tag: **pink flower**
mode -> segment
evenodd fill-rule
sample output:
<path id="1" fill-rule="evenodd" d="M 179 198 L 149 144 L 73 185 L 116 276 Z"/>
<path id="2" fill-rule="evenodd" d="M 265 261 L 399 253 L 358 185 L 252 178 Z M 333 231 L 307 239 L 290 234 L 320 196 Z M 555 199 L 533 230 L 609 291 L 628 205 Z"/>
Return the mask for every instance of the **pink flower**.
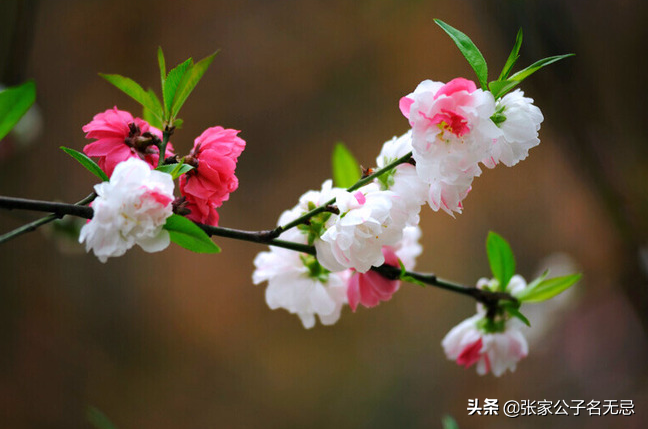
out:
<path id="1" fill-rule="evenodd" d="M 83 152 L 87 155 L 93 157 L 99 157 L 98 164 L 110 177 L 116 165 L 121 162 L 133 157 L 137 157 L 145 161 L 153 168 L 158 165 L 159 149 L 154 143 L 162 139 L 161 131 L 151 126 L 145 121 L 139 118 L 134 118 L 129 112 L 119 110 L 115 107 L 94 116 L 93 120 L 81 128 L 86 134 L 86 139 L 98 139 L 84 147 Z M 170 143 L 166 149 L 165 157 L 173 156 L 173 148 Z"/>
<path id="2" fill-rule="evenodd" d="M 386 301 L 390 300 L 392 296 L 400 288 L 400 281 L 388 279 L 377 272 L 371 270 L 364 273 L 360 273 L 353 270 L 353 272 L 348 282 L 347 296 L 351 309 L 355 312 L 359 303 L 368 308 L 376 306 L 382 301 Z M 382 251 L 386 264 L 397 267 L 399 267 L 398 258 L 391 247 L 383 246 Z"/>
<path id="3" fill-rule="evenodd" d="M 509 320 L 505 322 L 502 332 L 484 332 L 478 323 L 484 318 L 484 314 L 478 314 L 462 322 L 451 330 L 441 342 L 448 359 L 455 360 L 460 366 L 469 367 L 476 364 L 477 372 L 481 376 L 491 371 L 495 376 L 500 376 L 508 370 L 514 371 L 518 362 L 528 354 L 528 343 L 520 331 L 521 325 L 517 320 Z"/>
<path id="4" fill-rule="evenodd" d="M 236 135 L 240 131 L 219 127 L 211 127 L 204 131 L 199 137 L 195 139 L 194 146 L 189 156 L 185 157 L 185 162 L 197 168 L 182 176 L 180 180 L 180 190 L 185 197 L 187 203 L 186 207 L 193 211 L 187 217 L 195 221 L 215 225 L 219 222 L 216 208 L 229 198 L 229 194 L 238 188 L 238 180 L 235 174 L 235 170 L 238 158 L 245 147 L 245 141 Z"/>

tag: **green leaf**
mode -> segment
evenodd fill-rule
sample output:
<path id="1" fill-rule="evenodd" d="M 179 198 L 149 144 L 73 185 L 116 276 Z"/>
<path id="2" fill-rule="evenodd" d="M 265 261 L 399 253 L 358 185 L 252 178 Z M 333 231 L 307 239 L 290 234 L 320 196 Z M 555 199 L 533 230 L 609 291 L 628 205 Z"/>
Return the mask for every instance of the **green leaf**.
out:
<path id="1" fill-rule="evenodd" d="M 167 220 L 163 228 L 169 232 L 171 241 L 189 250 L 199 253 L 219 253 L 220 249 L 203 230 L 190 220 L 180 215 L 172 214 Z"/>
<path id="2" fill-rule="evenodd" d="M 109 181 L 109 179 L 105 172 L 91 159 L 86 155 L 73 149 L 62 146 L 59 148 L 61 149 L 80 163 L 84 167 L 93 174 L 103 181 Z"/>
<path id="3" fill-rule="evenodd" d="M 495 99 L 502 97 L 529 76 L 541 68 L 560 60 L 575 55 L 573 54 L 568 54 L 549 57 L 536 62 L 524 69 L 514 74 L 509 78 L 512 69 L 519 57 L 519 53 L 523 38 L 522 29 L 520 29 L 517 34 L 514 46 L 497 80 L 490 82 L 488 86 Z"/>
<path id="4" fill-rule="evenodd" d="M 489 262 L 493 276 L 499 281 L 500 289 L 501 291 L 505 291 L 511 278 L 515 273 L 515 259 L 510 246 L 506 240 L 498 234 L 491 231 L 488 235 L 486 245 Z"/>
<path id="5" fill-rule="evenodd" d="M 443 429 L 459 429 L 459 427 L 457 423 L 454 418 L 449 415 L 445 415 L 442 419 L 442 423 Z"/>
<path id="6" fill-rule="evenodd" d="M 142 114 L 142 118 L 152 126 L 156 128 L 161 129 L 163 128 L 163 124 L 159 118 L 153 114 L 151 110 L 145 107 L 144 106 Z"/>
<path id="7" fill-rule="evenodd" d="M 361 177 L 359 165 L 353 155 L 344 144 L 340 142 L 334 148 L 332 156 L 332 165 L 334 185 L 343 188 L 348 188 L 355 184 Z"/>
<path id="8" fill-rule="evenodd" d="M 406 268 L 400 258 L 399 257 L 398 261 L 400 269 L 400 274 L 399 279 L 402 281 L 408 282 L 414 284 L 424 287 L 426 287 L 426 284 L 415 278 L 407 274 L 407 272 Z"/>
<path id="9" fill-rule="evenodd" d="M 531 327 L 531 325 L 528 319 L 514 306 L 502 306 L 508 314 L 520 320 L 528 326 Z"/>
<path id="10" fill-rule="evenodd" d="M 171 119 L 172 115 L 171 116 L 172 107 L 179 85 L 187 72 L 193 65 L 193 59 L 189 57 L 189 59 L 177 66 L 169 72 L 166 78 L 163 89 L 164 111 L 165 112 L 164 119 L 167 120 Z"/>
<path id="11" fill-rule="evenodd" d="M 163 129 L 163 119 L 153 113 L 153 111 L 145 107 L 143 109 L 143 119 L 151 125 L 161 130 Z M 157 96 L 153 90 L 149 88 L 148 92 L 149 96 L 153 102 L 156 106 L 158 111 L 162 112 L 163 108 Z"/>
<path id="12" fill-rule="evenodd" d="M 532 283 L 525 289 L 516 295 L 517 299 L 522 302 L 541 302 L 549 299 L 561 293 L 579 281 L 583 274 L 573 274 L 570 275 L 559 277 Z"/>
<path id="13" fill-rule="evenodd" d="M 543 59 L 516 73 L 506 80 L 501 80 L 490 82 L 489 87 L 490 91 L 492 92 L 495 99 L 497 99 L 503 96 L 514 88 L 532 74 L 541 68 L 560 60 L 575 55 L 573 54 L 555 56 Z"/>
<path id="14" fill-rule="evenodd" d="M 187 70 L 178 86 L 171 110 L 171 118 L 175 119 L 176 116 L 188 97 L 196 86 L 214 59 L 218 51 L 204 58 Z"/>
<path id="15" fill-rule="evenodd" d="M 97 429 L 116 429 L 116 428 L 106 415 L 101 412 L 101 411 L 94 407 L 89 406 L 86 411 L 87 420 Z"/>
<path id="16" fill-rule="evenodd" d="M 435 23 L 438 25 L 450 36 L 475 72 L 483 90 L 487 90 L 488 73 L 486 61 L 480 51 L 467 35 L 442 21 L 438 19 L 434 19 Z"/>
<path id="17" fill-rule="evenodd" d="M 419 280 L 411 276 L 407 275 L 401 277 L 401 280 L 407 282 L 423 287 L 427 287 L 426 284 Z"/>
<path id="18" fill-rule="evenodd" d="M 166 72 L 166 68 L 164 55 L 161 46 L 158 47 L 157 56 L 160 73 L 161 82 L 161 86 L 162 90 L 164 89 L 166 77 L 167 76 Z"/>
<path id="19" fill-rule="evenodd" d="M 536 62 L 524 69 L 512 75 L 510 79 L 520 82 L 522 81 L 538 70 L 548 65 L 556 62 L 562 59 L 576 55 L 571 53 L 569 54 L 559 55 L 545 58 Z"/>
<path id="20" fill-rule="evenodd" d="M 182 163 L 177 163 L 175 164 L 165 164 L 157 167 L 155 170 L 170 174 L 174 180 L 180 176 L 195 168 L 191 165 Z"/>
<path id="21" fill-rule="evenodd" d="M 29 109 L 35 101 L 36 93 L 36 87 L 34 81 L 28 81 L 22 84 L 8 88 L 0 92 L 0 141 L 13 129 L 16 124 Z"/>
<path id="22" fill-rule="evenodd" d="M 407 275 L 406 272 L 407 271 L 405 266 L 404 265 L 404 264 L 400 258 L 398 258 L 398 262 L 401 272 L 400 270 L 400 275 L 401 279 L 402 277 Z"/>
<path id="23" fill-rule="evenodd" d="M 143 106 L 151 110 L 153 114 L 162 117 L 163 113 L 147 91 L 146 91 L 136 82 L 129 78 L 116 74 L 105 74 L 99 73 L 100 76 L 106 80 L 139 103 Z"/>
<path id="24" fill-rule="evenodd" d="M 524 290 L 530 290 L 534 288 L 539 284 L 545 280 L 549 273 L 549 271 L 547 268 L 540 276 L 530 283 L 527 286 Z"/>
<path id="25" fill-rule="evenodd" d="M 514 80 L 507 79 L 509 80 L 503 80 L 493 81 L 489 83 L 489 89 L 492 94 L 496 100 L 502 96 L 507 93 L 521 82 Z"/>
<path id="26" fill-rule="evenodd" d="M 498 81 L 506 80 L 510 73 L 514 65 L 519 57 L 519 52 L 522 42 L 523 36 L 521 27 L 517 34 L 515 43 L 513 48 L 498 79 Z"/>

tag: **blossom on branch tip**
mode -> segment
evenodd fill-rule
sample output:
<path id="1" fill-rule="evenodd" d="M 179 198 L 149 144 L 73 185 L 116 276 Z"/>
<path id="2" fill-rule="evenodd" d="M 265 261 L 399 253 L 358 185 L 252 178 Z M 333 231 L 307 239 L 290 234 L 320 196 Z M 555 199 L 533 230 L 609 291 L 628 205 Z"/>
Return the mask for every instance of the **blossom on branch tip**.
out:
<path id="1" fill-rule="evenodd" d="M 218 225 L 218 214 L 216 210 L 224 201 L 228 200 L 230 193 L 238 189 L 238 180 L 235 173 L 238 158 L 245 147 L 245 141 L 236 135 L 240 131 L 219 127 L 210 127 L 194 140 L 194 146 L 189 156 L 185 157 L 185 162 L 196 167 L 180 178 L 180 189 L 182 194 L 186 199 L 186 206 L 191 212 L 187 217 L 195 221 L 212 225 Z"/>
<path id="2" fill-rule="evenodd" d="M 515 319 L 507 320 L 499 332 L 487 332 L 483 327 L 485 319 L 484 314 L 478 314 L 465 320 L 448 332 L 442 341 L 442 345 L 447 358 L 466 368 L 475 365 L 478 375 L 484 375 L 490 372 L 499 377 L 508 370 L 514 371 L 518 362 L 528 355 L 528 344 L 521 331 L 522 323 Z"/>
<path id="3" fill-rule="evenodd" d="M 136 244 L 148 252 L 156 252 L 165 249 L 170 243 L 169 233 L 163 227 L 167 219 L 172 213 L 173 192 L 174 184 L 171 175 L 150 169 L 149 165 L 138 158 L 131 158 L 118 164 L 114 170 L 109 182 L 100 183 L 94 187 L 97 197 L 92 204 L 94 214 L 91 220 L 82 227 L 79 238 L 80 243 L 85 242 L 87 251 L 92 250 L 102 263 L 110 257 L 120 256 Z"/>
<path id="4" fill-rule="evenodd" d="M 88 144 L 83 148 L 83 152 L 90 157 L 99 157 L 98 164 L 101 169 L 105 171 L 107 175 L 111 176 L 117 164 L 133 157 L 144 160 L 152 169 L 158 165 L 159 153 L 159 148 L 155 145 L 162 140 L 162 132 L 151 126 L 145 121 L 139 118 L 134 118 L 129 112 L 120 110 L 115 107 L 94 116 L 92 121 L 83 126 L 82 130 L 86 133 L 86 139 L 97 139 L 93 142 Z M 173 155 L 173 146 L 168 143 L 165 154 L 165 158 Z"/>

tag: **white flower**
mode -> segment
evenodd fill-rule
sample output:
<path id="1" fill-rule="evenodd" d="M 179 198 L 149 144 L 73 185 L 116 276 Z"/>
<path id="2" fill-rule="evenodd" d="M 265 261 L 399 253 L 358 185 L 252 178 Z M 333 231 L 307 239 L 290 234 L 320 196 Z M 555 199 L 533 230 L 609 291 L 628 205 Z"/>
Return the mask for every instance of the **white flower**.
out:
<path id="1" fill-rule="evenodd" d="M 339 319 L 342 307 L 346 302 L 346 280 L 343 274 L 329 273 L 320 266 L 314 257 L 286 249 L 271 246 L 269 251 L 259 253 L 254 261 L 256 269 L 253 274 L 253 281 L 255 285 L 268 280 L 265 296 L 268 306 L 273 309 L 283 308 L 293 314 L 297 314 L 301 320 L 305 328 L 313 328 L 316 314 L 323 325 L 332 325 Z M 282 235 L 282 239 L 305 244 L 305 235 L 296 229 L 291 229 Z"/>
<path id="2" fill-rule="evenodd" d="M 399 206 L 394 206 L 395 194 L 390 191 L 381 191 L 376 183 L 372 183 L 353 193 L 345 192 L 337 196 L 336 205 L 340 211 L 340 215 L 332 216 L 326 223 L 327 230 L 315 242 L 318 259 L 323 266 L 332 271 L 337 272 L 351 267 L 362 274 L 372 267 L 384 264 L 384 257 L 382 251 L 382 245 L 394 245 L 399 242 L 402 237 L 406 219 Z"/>
<path id="3" fill-rule="evenodd" d="M 500 161 L 510 167 L 516 164 L 528 156 L 528 151 L 540 143 L 538 136 L 540 125 L 544 118 L 539 108 L 533 104 L 533 99 L 525 97 L 522 91 L 518 89 L 506 95 L 498 103 L 497 108 L 507 119 L 498 125 L 503 134 L 493 144 L 490 157 L 486 157 L 483 162 L 487 167 L 492 168 Z"/>
<path id="4" fill-rule="evenodd" d="M 442 209 L 448 213 L 461 212 L 461 202 L 470 189 L 473 178 L 481 173 L 478 163 L 489 155 L 493 140 L 498 138 L 503 133 L 490 118 L 495 112 L 495 101 L 491 93 L 477 88 L 474 82 L 461 78 L 457 78 L 445 84 L 427 80 L 422 82 L 413 93 L 401 99 L 400 107 L 412 127 L 412 138 L 413 156 L 416 162 L 416 170 L 420 178 L 431 185 L 428 200 L 430 207 L 435 211 Z"/>
<path id="5" fill-rule="evenodd" d="M 507 370 L 514 371 L 518 362 L 528 354 L 528 345 L 520 330 L 522 324 L 516 320 L 506 320 L 503 332 L 486 333 L 479 326 L 479 322 L 484 319 L 484 314 L 477 314 L 454 327 L 442 340 L 442 345 L 448 359 L 454 360 L 460 365 L 467 367 L 476 364 L 477 373 L 481 375 L 491 372 L 496 376 L 500 376 Z"/>
<path id="6" fill-rule="evenodd" d="M 454 175 L 452 179 L 446 178 L 440 173 L 431 181 L 427 200 L 430 207 L 435 211 L 442 210 L 454 217 L 454 212 L 461 213 L 463 209 L 462 201 L 464 200 L 470 191 L 474 175 L 470 173 L 458 173 Z"/>
<path id="7" fill-rule="evenodd" d="M 299 203 L 291 209 L 285 211 L 279 216 L 278 225 L 284 225 L 296 219 L 310 210 L 315 207 L 325 205 L 326 203 L 340 195 L 347 193 L 344 189 L 332 187 L 332 180 L 329 179 L 322 183 L 321 191 L 310 190 L 303 194 L 299 199 Z"/>
<path id="8" fill-rule="evenodd" d="M 109 181 L 94 186 L 97 197 L 92 204 L 94 212 L 93 218 L 81 228 L 79 242 L 85 242 L 87 252 L 91 249 L 101 262 L 106 262 L 108 257 L 121 256 L 136 243 L 147 252 L 157 252 L 166 248 L 170 241 L 168 232 L 162 228 L 172 212 L 172 205 L 174 184 L 171 175 L 150 169 L 147 163 L 137 158 L 131 158 L 118 164 Z"/>
<path id="9" fill-rule="evenodd" d="M 419 178 L 416 172 L 416 167 L 408 163 L 404 163 L 399 165 L 390 172 L 382 175 L 375 180 L 381 185 L 381 189 L 393 191 L 396 196 L 395 202 L 400 205 L 403 215 L 407 217 L 406 225 L 417 225 L 419 221 L 419 214 L 421 205 L 425 204 L 428 196 L 429 185 Z M 411 130 L 401 136 L 385 142 L 379 155 L 376 160 L 377 168 L 382 168 L 412 151 L 411 137 L 412 133 Z"/>
<path id="10" fill-rule="evenodd" d="M 415 268 L 416 262 L 416 258 L 421 254 L 423 249 L 419 242 L 422 232 L 419 226 L 409 226 L 403 229 L 403 239 L 393 247 L 395 254 L 401 261 L 407 270 L 411 270 Z"/>

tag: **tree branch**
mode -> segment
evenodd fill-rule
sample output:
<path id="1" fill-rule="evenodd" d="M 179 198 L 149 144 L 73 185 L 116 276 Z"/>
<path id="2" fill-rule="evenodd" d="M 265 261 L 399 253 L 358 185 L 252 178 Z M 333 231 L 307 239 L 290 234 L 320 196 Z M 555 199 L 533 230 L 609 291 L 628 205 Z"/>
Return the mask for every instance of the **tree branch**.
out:
<path id="1" fill-rule="evenodd" d="M 29 223 L 0 236 L 0 244 L 6 242 L 23 234 L 34 231 L 39 227 L 58 219 L 62 218 L 65 214 L 59 214 L 55 213 L 49 215 Z M 85 206 L 94 200 L 97 195 L 93 192 L 85 198 L 74 204 L 77 206 Z M 0 207 L 8 209 L 12 209 L 13 207 L 2 206 L 2 202 L 5 197 L 0 197 Z M 21 199 L 12 199 L 15 200 L 19 200 L 26 201 Z"/>
<path id="2" fill-rule="evenodd" d="M 29 210 L 53 213 L 61 217 L 65 215 L 71 215 L 89 219 L 91 219 L 93 215 L 93 211 L 91 207 L 83 206 L 72 204 L 18 198 L 0 196 L 0 208 L 9 209 L 18 209 Z"/>
<path id="3" fill-rule="evenodd" d="M 94 193 L 75 204 L 58 203 L 0 196 L 0 208 L 11 209 L 22 209 L 38 211 L 52 212 L 54 214 L 26 225 L 0 237 L 0 243 L 23 233 L 34 230 L 43 224 L 66 215 L 71 215 L 91 219 L 93 215 L 93 208 L 82 205 L 88 203 L 96 197 Z M 435 275 L 410 271 L 401 272 L 400 268 L 384 264 L 379 267 L 372 267 L 372 269 L 387 278 L 393 280 L 400 280 L 402 276 L 409 277 L 424 284 L 471 297 L 489 308 L 495 308 L 500 300 L 517 301 L 510 294 L 503 292 L 493 292 L 450 282 L 439 278 Z M 315 246 L 276 239 L 275 230 L 253 231 L 248 231 L 208 225 L 197 223 L 198 226 L 211 236 L 217 236 L 279 247 L 316 256 Z M 355 190 L 363 184 L 356 184 Z M 326 205 L 319 208 L 324 210 Z M 405 156 L 401 160 L 406 160 Z"/>

